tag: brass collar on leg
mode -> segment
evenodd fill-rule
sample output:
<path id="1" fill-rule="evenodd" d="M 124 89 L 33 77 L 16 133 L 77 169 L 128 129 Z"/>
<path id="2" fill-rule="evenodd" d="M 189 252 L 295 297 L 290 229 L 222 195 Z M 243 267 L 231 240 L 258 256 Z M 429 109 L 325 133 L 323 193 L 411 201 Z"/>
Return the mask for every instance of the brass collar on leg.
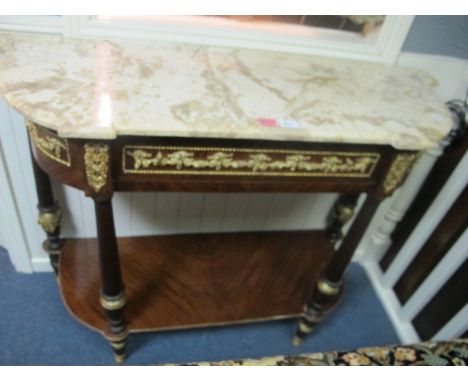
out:
<path id="1" fill-rule="evenodd" d="M 124 341 L 120 342 L 111 342 L 111 345 L 113 349 L 118 350 L 124 349 L 126 345 L 126 338 Z"/>
<path id="2" fill-rule="evenodd" d="M 309 325 L 303 321 L 299 321 L 299 331 L 303 333 L 308 334 L 314 331 L 313 323 L 312 323 Z"/>
<path id="3" fill-rule="evenodd" d="M 124 291 L 120 295 L 113 297 L 105 296 L 101 295 L 100 299 L 100 303 L 103 308 L 107 310 L 117 310 L 122 308 L 125 306 L 127 299 Z"/>
<path id="4" fill-rule="evenodd" d="M 333 296 L 333 295 L 337 295 L 340 291 L 342 283 L 341 282 L 337 283 L 334 283 L 324 278 L 321 278 L 317 283 L 317 287 L 320 292 L 326 295 Z"/>

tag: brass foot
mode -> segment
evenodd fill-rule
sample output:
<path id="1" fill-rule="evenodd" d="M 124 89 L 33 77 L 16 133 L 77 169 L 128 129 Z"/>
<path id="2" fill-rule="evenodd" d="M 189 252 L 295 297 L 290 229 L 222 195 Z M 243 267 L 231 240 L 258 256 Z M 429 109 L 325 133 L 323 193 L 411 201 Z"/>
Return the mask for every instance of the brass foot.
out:
<path id="1" fill-rule="evenodd" d="M 117 364 L 123 364 L 125 360 L 125 354 L 114 354 L 114 359 Z"/>
<path id="2" fill-rule="evenodd" d="M 292 345 L 296 347 L 300 346 L 301 344 L 302 346 L 303 340 L 304 339 L 302 339 L 296 335 L 296 336 L 293 337 L 292 341 Z"/>
<path id="3" fill-rule="evenodd" d="M 117 364 L 121 364 L 124 363 L 126 357 L 126 353 L 125 353 L 127 341 L 127 337 L 124 337 L 122 340 L 118 341 L 111 341 L 110 343 L 113 350 L 114 355 L 114 359 Z"/>
<path id="4" fill-rule="evenodd" d="M 301 345 L 307 337 L 308 335 L 314 331 L 314 327 L 316 323 L 307 319 L 306 317 L 302 317 L 299 321 L 299 324 L 297 329 L 295 335 L 292 340 L 292 345 L 297 347 Z"/>

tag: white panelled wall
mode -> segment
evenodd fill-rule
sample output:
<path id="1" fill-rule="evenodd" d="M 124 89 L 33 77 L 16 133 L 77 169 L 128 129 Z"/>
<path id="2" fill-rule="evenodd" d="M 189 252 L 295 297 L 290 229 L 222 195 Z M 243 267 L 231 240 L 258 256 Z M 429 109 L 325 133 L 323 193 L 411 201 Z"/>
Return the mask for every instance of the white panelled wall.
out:
<path id="1" fill-rule="evenodd" d="M 269 194 L 265 193 L 245 194 L 210 193 L 129 193 L 114 193 L 113 202 L 116 232 L 119 237 L 157 234 L 180 233 L 251 231 L 294 229 L 322 229 L 325 225 L 325 218 L 337 195 L 332 194 L 311 195 L 301 194 Z M 72 188 L 56 186 L 58 200 L 64 212 L 63 237 L 96 237 L 96 228 L 94 218 L 94 207 L 91 200 Z"/>
<path id="2" fill-rule="evenodd" d="M 335 194 L 269 194 L 263 193 L 247 194 L 207 193 L 115 193 L 113 203 L 117 236 L 126 236 L 194 232 L 246 231 L 267 230 L 321 229 L 325 227 L 325 219 L 336 198 Z M 16 269 L 21 272 L 51 271 L 48 258 L 40 246 L 45 236 L 37 223 L 36 196 L 26 131 L 23 118 L 0 100 L 0 184 L 1 200 L 0 245 L 6 247 Z M 377 264 L 378 258 L 370 248 L 372 238 L 400 191 L 382 204 L 355 254 L 355 259 L 364 264 L 379 295 L 403 342 L 412 342 L 418 338 L 407 317 L 400 313 L 405 310 L 399 305 L 391 289 L 391 285 L 382 283 L 383 275 L 379 273 Z M 400 54 L 397 65 L 419 67 L 429 72 L 439 80 L 438 93 L 444 99 L 463 98 L 468 82 L 468 65 L 465 61 L 444 57 L 438 57 L 413 54 Z M 70 187 L 53 183 L 55 194 L 64 213 L 63 237 L 96 237 L 96 230 L 93 202 L 81 192 Z M 451 321 L 438 335 L 438 339 L 452 335 L 461 327 Z M 455 320 L 461 321 L 468 312 L 465 308 Z M 398 269 L 391 269 L 397 275 L 404 271 L 404 264 Z M 416 194 L 416 190 L 406 190 L 407 194 Z M 455 253 L 457 258 L 464 255 Z M 423 171 L 416 166 L 415 171 Z M 430 223 L 422 221 L 422 225 Z"/>

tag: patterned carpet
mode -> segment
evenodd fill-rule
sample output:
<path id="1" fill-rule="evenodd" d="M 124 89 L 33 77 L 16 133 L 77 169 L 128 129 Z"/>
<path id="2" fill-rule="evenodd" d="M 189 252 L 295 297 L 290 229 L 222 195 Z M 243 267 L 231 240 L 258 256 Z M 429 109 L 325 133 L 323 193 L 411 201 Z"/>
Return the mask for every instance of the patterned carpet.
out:
<path id="1" fill-rule="evenodd" d="M 254 359 L 232 360 L 217 362 L 205 362 L 181 365 L 200 366 L 336 366 L 340 365 L 363 366 L 409 366 L 413 365 L 436 366 L 466 366 L 468 363 L 468 339 L 460 339 L 447 342 L 425 342 L 412 345 L 382 347 L 364 348 L 349 352 L 333 352 L 305 354 L 294 356 L 282 356 Z"/>

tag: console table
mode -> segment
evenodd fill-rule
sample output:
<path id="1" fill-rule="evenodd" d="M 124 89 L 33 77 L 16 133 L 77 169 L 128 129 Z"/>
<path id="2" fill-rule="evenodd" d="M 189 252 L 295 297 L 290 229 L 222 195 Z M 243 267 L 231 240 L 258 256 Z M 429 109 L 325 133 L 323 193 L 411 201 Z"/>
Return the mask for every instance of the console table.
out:
<path id="1" fill-rule="evenodd" d="M 273 319 L 301 317 L 293 342 L 298 345 L 338 300 L 342 287 L 342 276 L 379 203 L 401 184 L 420 151 L 436 146 L 452 127 L 450 112 L 433 94 L 434 80 L 422 72 L 374 64 L 262 51 L 168 43 L 83 40 L 0 32 L 0 92 L 9 104 L 27 118 L 38 198 L 39 221 L 48 236 L 43 246 L 50 256 L 66 307 L 80 322 L 104 335 L 111 343 L 117 362 L 123 362 L 128 333 L 186 328 Z M 340 192 L 326 231 L 313 231 L 193 234 L 116 238 L 111 200 L 116 191 L 251 192 Z M 82 239 L 60 238 L 61 211 L 52 194 L 49 175 L 59 182 L 76 187 L 94 200 L 98 237 Z M 345 238 L 341 227 L 352 218 L 359 193 L 368 194 Z"/>

